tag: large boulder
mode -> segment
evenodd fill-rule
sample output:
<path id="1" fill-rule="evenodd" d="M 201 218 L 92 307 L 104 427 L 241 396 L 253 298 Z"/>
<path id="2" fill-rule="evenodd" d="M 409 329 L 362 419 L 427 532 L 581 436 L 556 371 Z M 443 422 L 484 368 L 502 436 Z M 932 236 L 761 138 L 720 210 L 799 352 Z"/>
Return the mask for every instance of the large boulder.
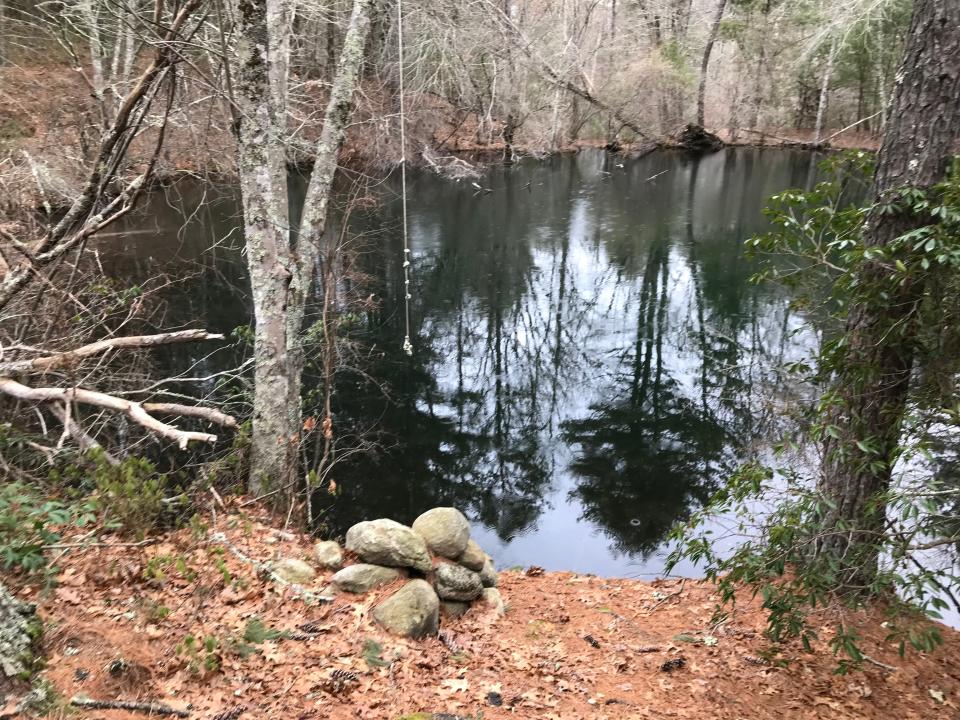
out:
<path id="1" fill-rule="evenodd" d="M 335 570 L 341 568 L 343 564 L 343 555 L 339 544 L 334 541 L 319 541 L 314 546 L 313 555 L 316 562 L 320 567 Z"/>
<path id="2" fill-rule="evenodd" d="M 354 564 L 342 569 L 331 577 L 331 583 L 341 590 L 354 593 L 363 593 L 402 577 L 401 571 L 394 568 L 368 564 Z"/>
<path id="3" fill-rule="evenodd" d="M 474 540 L 469 539 L 466 548 L 463 552 L 457 559 L 458 563 L 471 570 L 478 572 L 482 570 L 487 559 L 486 554 Z"/>
<path id="4" fill-rule="evenodd" d="M 277 577 L 284 582 L 291 584 L 297 584 L 301 585 L 309 583 L 315 578 L 316 572 L 312 566 L 306 562 L 302 560 L 294 558 L 287 558 L 276 561 L 270 568 Z"/>
<path id="5" fill-rule="evenodd" d="M 446 558 L 455 559 L 461 556 L 467 548 L 470 530 L 468 522 L 464 515 L 457 509 L 450 507 L 442 507 L 430 510 L 419 516 L 411 526 L 413 531 L 423 537 L 431 551 Z"/>
<path id="6" fill-rule="evenodd" d="M 429 583 L 419 578 L 409 582 L 393 595 L 382 602 L 373 609 L 373 617 L 375 621 L 390 632 L 414 638 L 419 638 L 437 633 L 439 625 L 439 599 Z"/>
<path id="7" fill-rule="evenodd" d="M 438 566 L 435 571 L 435 586 L 439 597 L 445 600 L 449 600 L 465 602 L 473 600 L 480 596 L 483 586 L 479 575 L 459 565 L 448 564 L 444 563 Z"/>
<path id="8" fill-rule="evenodd" d="M 429 572 L 433 565 L 424 539 L 407 527 L 388 518 L 358 523 L 347 530 L 345 548 L 354 552 L 366 563 L 396 567 L 409 567 L 422 572 Z"/>
<path id="9" fill-rule="evenodd" d="M 488 555 L 485 560 L 483 567 L 480 572 L 481 581 L 484 587 L 496 587 L 498 584 L 498 576 L 492 560 Z"/>

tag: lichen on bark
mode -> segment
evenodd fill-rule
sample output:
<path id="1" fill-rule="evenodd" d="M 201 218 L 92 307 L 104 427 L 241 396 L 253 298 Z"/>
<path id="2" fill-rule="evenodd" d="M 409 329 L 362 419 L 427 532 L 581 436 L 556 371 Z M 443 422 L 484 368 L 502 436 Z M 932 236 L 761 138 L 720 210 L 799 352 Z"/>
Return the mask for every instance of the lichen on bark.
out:
<path id="1" fill-rule="evenodd" d="M 41 625 L 33 606 L 18 599 L 0 582 L 0 698 L 20 682 L 28 679 L 33 667 L 33 645 L 39 634 Z"/>

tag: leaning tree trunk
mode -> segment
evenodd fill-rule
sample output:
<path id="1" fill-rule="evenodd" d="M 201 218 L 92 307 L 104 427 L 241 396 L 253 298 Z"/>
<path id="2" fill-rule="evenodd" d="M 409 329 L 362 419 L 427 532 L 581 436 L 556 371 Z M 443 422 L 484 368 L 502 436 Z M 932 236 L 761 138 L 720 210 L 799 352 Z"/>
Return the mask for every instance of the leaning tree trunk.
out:
<path id="1" fill-rule="evenodd" d="M 9 592 L 4 585 L 0 582 L 0 708 L 4 700 L 4 697 L 29 675 L 33 669 L 32 654 L 32 646 L 38 633 L 39 622 L 35 615 L 33 606 L 19 600 Z"/>
<path id="2" fill-rule="evenodd" d="M 702 127 L 705 127 L 705 98 L 707 78 L 707 73 L 711 55 L 718 33 L 727 0 L 719 0 L 716 12 L 704 50 L 702 58 L 698 91 L 697 110 L 697 124 Z"/>
<path id="3" fill-rule="evenodd" d="M 875 576 L 878 559 L 878 535 L 883 529 L 885 518 L 884 493 L 889 489 L 906 405 L 918 326 L 917 310 L 925 289 L 919 281 L 896 284 L 889 281 L 889 269 L 880 261 L 869 261 L 859 270 L 859 288 L 886 288 L 887 294 L 861 295 L 850 307 L 846 330 L 846 350 L 832 383 L 828 423 L 839 430 L 824 443 L 824 461 L 819 489 L 832 506 L 826 513 L 819 552 L 834 556 L 842 573 L 840 583 L 847 588 L 865 587 Z M 875 204 L 866 221 L 863 241 L 866 247 L 885 247 L 908 231 L 932 222 L 932 218 L 906 210 L 890 213 L 879 209 L 879 203 L 901 187 L 928 188 L 944 179 L 960 128 L 960 4 L 955 0 L 917 0 L 890 108 L 889 119 L 874 179 Z"/>

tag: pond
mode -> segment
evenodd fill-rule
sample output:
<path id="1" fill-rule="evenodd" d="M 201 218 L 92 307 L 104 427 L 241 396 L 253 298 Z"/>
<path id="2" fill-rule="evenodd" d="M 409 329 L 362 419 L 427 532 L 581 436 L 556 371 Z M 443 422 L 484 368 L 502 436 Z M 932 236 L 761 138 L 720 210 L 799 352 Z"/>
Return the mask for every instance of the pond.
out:
<path id="1" fill-rule="evenodd" d="M 410 307 L 414 353 L 408 358 L 401 350 L 404 333 L 403 259 L 396 177 L 372 186 L 348 223 L 356 254 L 347 283 L 371 299 L 349 315 L 351 354 L 337 378 L 334 400 L 335 424 L 342 460 L 334 472 L 338 493 L 320 493 L 315 506 L 328 532 L 338 534 L 358 520 L 387 516 L 407 523 L 429 507 L 454 504 L 471 518 L 477 539 L 502 567 L 524 565 L 624 577 L 657 574 L 663 567 L 668 529 L 702 503 L 737 464 L 745 449 L 765 436 L 776 413 L 779 364 L 805 356 L 811 342 L 782 289 L 749 282 L 755 267 L 745 256 L 742 241 L 766 227 L 761 210 L 770 194 L 809 183 L 817 160 L 810 153 L 740 148 L 693 159 L 674 152 L 657 152 L 633 161 L 595 151 L 493 168 L 474 185 L 414 172 L 409 183 L 409 233 L 413 259 Z M 250 321 L 236 197 L 228 190 L 181 182 L 158 195 L 99 249 L 106 273 L 130 280 L 165 270 L 191 276 L 168 293 L 167 323 L 187 323 L 226 333 Z M 165 355 L 165 361 L 201 377 L 242 361 L 241 347 L 206 356 Z"/>

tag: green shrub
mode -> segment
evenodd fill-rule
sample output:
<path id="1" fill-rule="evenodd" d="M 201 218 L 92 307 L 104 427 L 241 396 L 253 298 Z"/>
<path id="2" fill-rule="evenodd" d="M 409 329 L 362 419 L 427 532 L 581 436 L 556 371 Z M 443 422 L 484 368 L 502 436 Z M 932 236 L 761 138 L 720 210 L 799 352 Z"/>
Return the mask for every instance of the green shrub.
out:
<path id="1" fill-rule="evenodd" d="M 95 508 L 92 503 L 69 504 L 55 499 L 48 499 L 34 487 L 20 482 L 9 482 L 0 486 L 0 555 L 6 568 L 19 568 L 29 572 L 36 572 L 47 567 L 43 547 L 60 542 L 63 529 L 69 526 L 81 527 L 95 520 Z"/>
<path id="2" fill-rule="evenodd" d="M 112 466 L 106 463 L 99 463 L 91 477 L 102 513 L 105 527 L 115 529 L 141 540 L 156 527 L 165 508 L 168 480 L 163 474 L 158 473 L 151 462 L 135 457 L 126 459 L 118 465 Z"/>

